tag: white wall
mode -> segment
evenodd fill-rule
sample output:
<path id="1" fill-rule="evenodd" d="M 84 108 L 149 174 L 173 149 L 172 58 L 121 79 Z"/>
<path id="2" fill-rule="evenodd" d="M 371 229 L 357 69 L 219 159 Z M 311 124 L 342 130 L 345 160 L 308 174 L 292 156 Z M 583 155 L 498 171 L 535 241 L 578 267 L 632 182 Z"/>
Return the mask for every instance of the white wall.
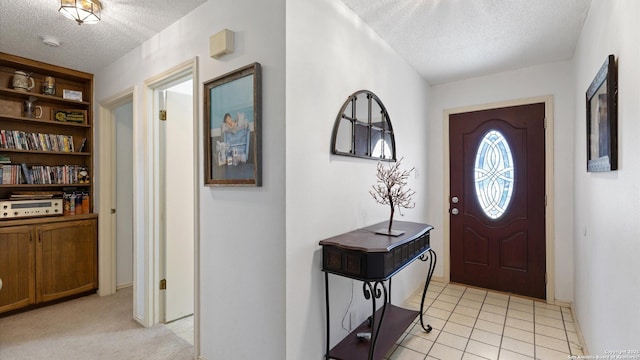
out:
<path id="1" fill-rule="evenodd" d="M 429 134 L 426 126 L 429 91 L 429 85 L 365 24 L 339 0 L 287 0 L 286 19 L 287 34 L 286 129 L 287 149 L 286 153 L 287 273 L 287 359 L 321 359 L 325 351 L 324 275 L 321 271 L 321 250 L 318 242 L 325 238 L 387 220 L 389 210 L 373 200 L 367 192 L 375 182 L 376 161 L 329 155 L 332 128 L 341 106 L 350 94 L 361 89 L 368 89 L 378 95 L 387 108 L 395 132 L 398 157 L 404 157 L 404 167 L 416 166 L 418 179 L 412 178 L 409 186 L 416 191 L 416 208 L 407 210 L 404 217 L 397 216 L 396 220 L 431 222 L 426 213 L 428 200 L 426 182 L 431 172 L 427 167 L 427 146 L 437 135 Z M 340 324 L 353 290 L 354 304 L 358 322 L 370 314 L 370 303 L 363 300 L 361 284 L 331 275 L 331 339 L 333 345 L 347 334 Z M 426 265 L 417 261 L 393 279 L 393 303 L 400 303 L 423 284 L 426 273 Z"/>
<path id="2" fill-rule="evenodd" d="M 445 212 L 443 174 L 444 158 L 443 137 L 444 125 L 443 114 L 444 110 L 540 96 L 552 95 L 554 104 L 554 140 L 555 154 L 554 158 L 555 216 L 555 297 L 560 300 L 569 301 L 573 299 L 572 287 L 573 273 L 573 230 L 570 225 L 573 221 L 573 180 L 574 118 L 573 71 L 571 62 L 559 62 L 491 75 L 432 87 L 430 103 L 428 132 L 431 139 L 428 150 L 430 174 L 429 179 L 429 203 L 428 216 L 436 228 L 443 228 Z M 440 231 L 432 240 L 432 244 L 437 253 L 443 253 L 443 235 Z M 439 261 L 434 276 L 444 276 L 443 261 Z"/>
<path id="3" fill-rule="evenodd" d="M 142 90 L 144 80 L 195 57 L 199 56 L 199 78 L 194 80 L 200 83 L 255 61 L 262 63 L 263 79 L 263 186 L 259 188 L 205 188 L 200 180 L 200 252 L 201 354 L 208 359 L 281 359 L 285 350 L 285 213 L 284 209 L 285 163 L 284 141 L 285 109 L 285 0 L 254 1 L 248 0 L 215 0 L 204 4 L 97 74 L 95 81 L 96 99 L 103 99 L 135 84 L 139 102 L 134 105 L 139 119 L 143 119 L 144 97 Z M 218 60 L 209 58 L 209 36 L 225 28 L 235 31 L 235 53 Z M 134 151 L 134 163 L 143 164 L 144 130 L 139 123 L 134 125 L 134 132 L 137 136 Z M 202 118 L 202 94 L 194 94 L 199 100 L 198 115 Z M 143 222 L 142 207 L 135 208 L 135 216 Z M 247 336 L 247 330 L 260 329 L 260 336 Z M 200 160 L 203 153 L 202 136 L 199 136 Z M 135 186 L 144 186 L 139 172 Z M 203 169 L 201 165 L 196 176 L 203 180 Z M 140 226 L 139 238 L 144 238 L 144 226 Z"/>
<path id="4" fill-rule="evenodd" d="M 116 159 L 116 209 L 116 286 L 124 286 L 133 284 L 133 165 L 132 151 L 133 139 L 133 103 L 130 102 L 119 107 L 114 110 L 115 123 Z"/>
<path id="5" fill-rule="evenodd" d="M 606 350 L 638 350 L 640 346 L 640 281 L 638 260 L 640 256 L 640 216 L 638 210 L 640 203 L 640 121 L 640 69 L 640 24 L 637 19 L 640 12 L 640 2 L 628 0 L 593 0 L 575 55 L 576 79 L 575 83 L 576 103 L 574 160 L 575 166 L 575 310 L 590 353 L 594 355 L 603 355 Z M 590 83 L 609 54 L 614 54 L 618 62 L 618 136 L 619 170 L 607 173 L 586 173 L 586 115 L 584 95 Z"/>

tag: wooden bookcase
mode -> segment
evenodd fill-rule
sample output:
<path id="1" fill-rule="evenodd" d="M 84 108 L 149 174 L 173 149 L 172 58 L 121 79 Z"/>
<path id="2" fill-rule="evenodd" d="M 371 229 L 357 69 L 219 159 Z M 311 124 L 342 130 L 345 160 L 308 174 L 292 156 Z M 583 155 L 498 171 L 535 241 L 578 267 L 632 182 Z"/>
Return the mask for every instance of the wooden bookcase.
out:
<path id="1" fill-rule="evenodd" d="M 49 176 L 50 181 L 39 180 L 19 181 L 15 178 L 6 183 L 0 182 L 0 200 L 9 199 L 15 192 L 49 192 L 53 193 L 72 192 L 89 194 L 89 213 L 27 218 L 3 219 L 0 212 L 0 276 L 3 280 L 3 288 L 0 292 L 0 313 L 54 300 L 97 289 L 97 215 L 93 213 L 94 186 L 93 125 L 93 74 L 86 73 L 0 52 L 0 130 L 21 136 L 32 136 L 31 143 L 25 140 L 26 146 L 0 146 L 0 158 L 10 157 L 11 165 L 18 165 L 24 178 L 25 170 L 35 176 L 34 168 L 46 167 L 57 170 L 58 179 L 54 176 Z M 13 89 L 13 77 L 17 71 L 28 73 L 34 80 L 34 87 L 28 91 Z M 31 97 L 37 98 L 33 104 L 42 108 L 40 118 L 24 116 L 24 102 Z M 77 122 L 68 121 L 64 117 L 56 119 L 54 113 L 61 110 L 80 115 L 84 119 Z M 55 78 L 55 93 L 50 95 L 43 94 L 43 83 L 46 76 Z M 62 96 L 65 89 L 81 93 L 81 100 L 66 99 Z M 77 178 L 73 172 L 80 169 L 87 172 L 86 180 Z M 65 137 L 67 144 L 63 147 L 59 141 Z M 40 146 L 34 143 L 41 138 Z"/>
<path id="2" fill-rule="evenodd" d="M 55 151 L 12 149 L 0 148 L 0 155 L 10 156 L 12 166 L 25 164 L 29 169 L 33 166 L 62 166 L 69 165 L 83 167 L 88 171 L 89 179 L 93 179 L 93 122 L 92 109 L 93 87 L 93 74 L 68 69 L 0 52 L 0 130 L 11 131 L 19 131 L 27 133 L 69 136 L 73 137 L 73 151 Z M 0 199 L 8 199 L 13 191 L 60 191 L 71 187 L 90 194 L 90 212 L 93 213 L 93 185 L 91 180 L 85 183 L 70 182 L 63 184 L 0 184 Z M 35 83 L 34 88 L 27 92 L 13 89 L 11 84 L 15 70 L 30 73 Z M 86 120 L 82 123 L 59 121 L 52 118 L 54 110 L 79 111 L 86 114 Z M 42 116 L 38 118 L 31 118 L 23 116 L 24 101 L 31 96 L 37 98 L 33 104 L 42 108 Z M 54 76 L 56 83 L 56 95 L 42 95 L 42 83 L 46 76 Z M 63 99 L 63 90 L 82 91 L 82 101 Z"/>

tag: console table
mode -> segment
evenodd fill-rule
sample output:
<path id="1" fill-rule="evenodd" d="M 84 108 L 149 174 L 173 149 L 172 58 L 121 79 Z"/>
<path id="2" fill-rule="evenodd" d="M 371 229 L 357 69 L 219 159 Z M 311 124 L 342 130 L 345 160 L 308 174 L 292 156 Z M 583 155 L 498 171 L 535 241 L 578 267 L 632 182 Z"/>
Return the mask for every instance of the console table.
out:
<path id="1" fill-rule="evenodd" d="M 395 342 L 419 314 L 422 328 L 427 332 L 431 332 L 431 326 L 423 324 L 423 309 L 426 292 L 436 266 L 436 253 L 430 248 L 429 234 L 433 227 L 426 224 L 408 222 L 394 221 L 393 229 L 405 232 L 399 236 L 378 235 L 375 231 L 388 228 L 388 222 L 384 222 L 319 241 L 323 252 L 323 270 L 325 274 L 326 333 L 326 350 L 325 359 L 352 360 L 369 359 L 367 360 L 382 359 Z M 330 345 L 329 274 L 340 276 L 362 281 L 364 297 L 372 302 L 372 315 L 332 349 Z M 391 304 L 391 278 L 416 259 L 423 261 L 429 261 L 429 265 L 419 311 L 404 309 Z M 382 306 L 378 309 L 377 299 L 381 300 Z"/>

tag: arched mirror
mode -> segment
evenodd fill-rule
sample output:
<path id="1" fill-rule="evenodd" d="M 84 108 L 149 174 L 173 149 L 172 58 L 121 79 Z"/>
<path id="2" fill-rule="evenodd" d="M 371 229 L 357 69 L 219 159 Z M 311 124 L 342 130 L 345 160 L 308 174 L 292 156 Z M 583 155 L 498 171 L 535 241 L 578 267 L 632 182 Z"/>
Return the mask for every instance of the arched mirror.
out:
<path id="1" fill-rule="evenodd" d="M 380 99 L 373 92 L 366 90 L 361 90 L 350 95 L 342 106 L 334 123 L 331 148 L 333 154 L 347 156 L 389 161 L 396 161 L 395 139 L 392 126 L 386 109 Z"/>

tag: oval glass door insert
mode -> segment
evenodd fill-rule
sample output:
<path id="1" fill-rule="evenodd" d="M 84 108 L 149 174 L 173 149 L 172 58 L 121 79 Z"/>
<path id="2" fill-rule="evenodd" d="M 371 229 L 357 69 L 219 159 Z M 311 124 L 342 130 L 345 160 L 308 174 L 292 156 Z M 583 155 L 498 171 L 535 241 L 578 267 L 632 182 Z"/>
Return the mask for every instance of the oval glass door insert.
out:
<path id="1" fill-rule="evenodd" d="M 477 199 L 482 209 L 487 216 L 492 219 L 498 219 L 505 213 L 510 203 L 515 185 L 513 156 L 508 143 L 502 133 L 496 130 L 490 130 L 482 139 L 477 149 L 474 170 L 474 180 Z"/>

